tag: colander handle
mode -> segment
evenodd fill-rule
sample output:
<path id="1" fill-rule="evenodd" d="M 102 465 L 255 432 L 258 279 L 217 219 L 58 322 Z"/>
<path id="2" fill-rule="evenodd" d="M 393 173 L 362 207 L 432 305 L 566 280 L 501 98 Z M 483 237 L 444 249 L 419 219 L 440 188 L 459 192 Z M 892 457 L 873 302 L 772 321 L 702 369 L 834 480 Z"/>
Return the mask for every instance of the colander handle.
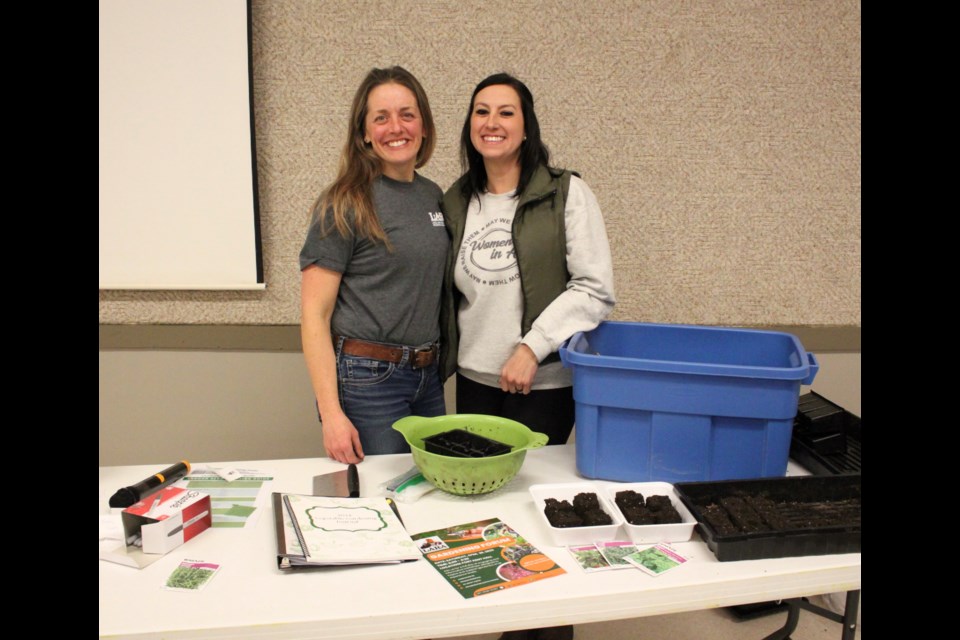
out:
<path id="1" fill-rule="evenodd" d="M 537 432 L 533 432 L 533 436 L 530 442 L 525 448 L 526 450 L 540 448 L 546 445 L 549 439 L 547 435 L 542 433 Z"/>
<path id="2" fill-rule="evenodd" d="M 423 418 L 418 416 L 408 416 L 398 420 L 393 423 L 392 427 L 403 435 L 409 441 L 409 430 L 423 421 Z"/>

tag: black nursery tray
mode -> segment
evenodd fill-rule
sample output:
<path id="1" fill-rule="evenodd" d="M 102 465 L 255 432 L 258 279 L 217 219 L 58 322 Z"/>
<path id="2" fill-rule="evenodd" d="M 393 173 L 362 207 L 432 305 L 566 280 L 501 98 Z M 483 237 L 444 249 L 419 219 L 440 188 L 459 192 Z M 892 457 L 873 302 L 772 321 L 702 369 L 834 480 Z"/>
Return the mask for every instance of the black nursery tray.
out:
<path id="1" fill-rule="evenodd" d="M 680 483 L 674 484 L 678 495 L 697 520 L 699 534 L 720 561 L 730 561 L 843 553 L 859 553 L 861 549 L 861 476 L 857 475 L 807 476 L 767 479 Z M 732 523 L 746 524 L 745 528 L 729 530 L 722 527 L 715 515 L 718 509 L 723 511 Z M 735 516 L 726 508 L 734 508 Z"/>
<path id="2" fill-rule="evenodd" d="M 861 473 L 862 469 L 861 459 L 862 431 L 860 418 L 815 392 L 810 392 L 800 396 L 797 415 L 794 424 L 790 453 L 790 457 L 814 474 L 825 475 Z"/>
<path id="3" fill-rule="evenodd" d="M 455 457 L 480 458 L 502 455 L 508 453 L 512 450 L 512 446 L 460 429 L 455 429 L 425 438 L 423 440 L 426 451 L 431 453 Z"/>

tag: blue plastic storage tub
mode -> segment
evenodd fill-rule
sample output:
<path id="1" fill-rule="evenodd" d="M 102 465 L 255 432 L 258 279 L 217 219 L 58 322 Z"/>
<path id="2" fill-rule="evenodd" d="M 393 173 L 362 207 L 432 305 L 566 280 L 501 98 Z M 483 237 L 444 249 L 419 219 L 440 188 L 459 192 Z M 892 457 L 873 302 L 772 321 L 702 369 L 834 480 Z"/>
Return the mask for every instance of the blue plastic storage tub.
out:
<path id="1" fill-rule="evenodd" d="M 696 481 L 785 476 L 800 385 L 811 383 L 819 367 L 814 356 L 806 352 L 796 337 L 787 333 L 714 327 L 617 322 L 604 322 L 593 331 L 576 334 L 559 349 L 562 361 L 573 370 L 573 389 L 576 406 L 576 450 L 578 471 L 586 477 L 620 481 Z"/>

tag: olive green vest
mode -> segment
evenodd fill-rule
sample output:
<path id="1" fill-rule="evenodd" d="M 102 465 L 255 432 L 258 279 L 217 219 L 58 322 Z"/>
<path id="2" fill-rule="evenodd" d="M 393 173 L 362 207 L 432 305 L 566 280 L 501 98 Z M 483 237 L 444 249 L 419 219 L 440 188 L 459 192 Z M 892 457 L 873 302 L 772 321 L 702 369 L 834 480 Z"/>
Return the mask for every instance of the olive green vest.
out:
<path id="1" fill-rule="evenodd" d="M 524 304 L 522 319 L 522 336 L 529 332 L 535 320 L 545 308 L 565 290 L 569 279 L 566 262 L 565 204 L 572 172 L 542 166 L 535 171 L 518 202 L 512 228 L 514 247 L 517 257 Z M 451 248 L 444 279 L 444 293 L 441 305 L 441 372 L 444 379 L 455 373 L 458 344 L 456 314 L 459 304 L 459 294 L 454 287 L 454 268 L 457 254 L 463 239 L 468 204 L 461 192 L 462 177 L 443 196 L 443 210 L 446 227 L 451 238 Z M 555 361 L 559 356 L 553 352 L 543 362 Z"/>

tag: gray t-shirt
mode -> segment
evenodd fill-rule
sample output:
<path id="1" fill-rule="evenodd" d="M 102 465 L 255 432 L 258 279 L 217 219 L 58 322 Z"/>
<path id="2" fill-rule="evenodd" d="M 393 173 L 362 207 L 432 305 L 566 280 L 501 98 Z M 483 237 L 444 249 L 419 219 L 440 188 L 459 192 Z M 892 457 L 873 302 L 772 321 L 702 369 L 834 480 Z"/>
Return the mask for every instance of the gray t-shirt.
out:
<path id="1" fill-rule="evenodd" d="M 436 341 L 439 337 L 439 306 L 444 268 L 449 242 L 440 207 L 442 191 L 435 183 L 417 174 L 411 183 L 399 182 L 381 175 L 373 184 L 372 192 L 374 205 L 381 224 L 391 243 L 391 250 L 382 243 L 360 238 L 353 233 L 345 238 L 329 223 L 326 235 L 322 235 L 319 220 L 312 223 L 300 255 L 301 270 L 312 264 L 343 274 L 332 319 L 332 333 L 363 340 L 417 346 Z"/>

